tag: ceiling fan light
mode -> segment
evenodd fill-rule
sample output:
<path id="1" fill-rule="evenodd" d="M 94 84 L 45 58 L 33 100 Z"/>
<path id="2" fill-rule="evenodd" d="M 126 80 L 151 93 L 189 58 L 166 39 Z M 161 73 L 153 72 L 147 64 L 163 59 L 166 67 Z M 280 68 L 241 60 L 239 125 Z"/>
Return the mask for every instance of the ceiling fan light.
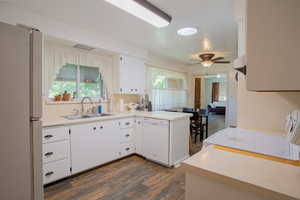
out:
<path id="1" fill-rule="evenodd" d="M 205 61 L 201 62 L 202 66 L 208 68 L 213 65 L 213 62 L 209 60 L 207 61 Z"/>

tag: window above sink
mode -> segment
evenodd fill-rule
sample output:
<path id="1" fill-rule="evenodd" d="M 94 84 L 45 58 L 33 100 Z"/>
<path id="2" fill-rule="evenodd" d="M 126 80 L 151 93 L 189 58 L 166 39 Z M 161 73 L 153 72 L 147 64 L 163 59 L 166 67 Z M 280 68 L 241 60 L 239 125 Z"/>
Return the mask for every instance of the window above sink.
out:
<path id="1" fill-rule="evenodd" d="M 62 94 L 66 91 L 71 94 L 73 100 L 80 99 L 84 97 L 90 97 L 96 99 L 103 98 L 103 81 L 101 73 L 99 72 L 99 68 L 72 64 L 67 64 L 60 68 L 59 72 L 57 75 L 50 88 L 49 87 L 48 97 L 52 99 L 57 95 Z"/>

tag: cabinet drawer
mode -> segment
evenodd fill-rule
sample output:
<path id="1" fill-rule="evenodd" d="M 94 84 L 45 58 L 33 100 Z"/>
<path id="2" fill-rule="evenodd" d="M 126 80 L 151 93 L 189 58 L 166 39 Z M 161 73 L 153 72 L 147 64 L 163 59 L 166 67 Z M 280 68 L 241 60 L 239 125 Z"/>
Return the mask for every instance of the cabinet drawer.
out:
<path id="1" fill-rule="evenodd" d="M 134 119 L 132 118 L 127 118 L 129 119 L 124 119 L 120 120 L 119 125 L 120 123 L 120 127 L 121 129 L 132 128 L 134 125 Z"/>
<path id="2" fill-rule="evenodd" d="M 69 141 L 64 141 L 59 142 L 44 144 L 43 147 L 43 163 L 47 163 L 59 160 L 61 160 L 71 157 L 69 156 L 70 152 L 70 148 Z"/>
<path id="3" fill-rule="evenodd" d="M 69 131 L 67 127 L 62 126 L 60 127 L 55 127 L 47 128 L 43 129 L 43 143 L 49 143 L 58 141 L 67 140 L 69 139 Z"/>
<path id="4" fill-rule="evenodd" d="M 64 159 L 66 160 L 62 160 L 54 162 L 47 164 L 44 165 L 43 174 L 43 183 L 46 184 L 66 177 L 71 175 L 70 168 L 70 163 L 69 159 Z"/>
<path id="5" fill-rule="evenodd" d="M 121 143 L 121 148 L 120 150 L 121 156 L 125 156 L 135 153 L 135 147 L 133 143 L 123 143 L 122 145 Z"/>
<path id="6" fill-rule="evenodd" d="M 133 128 L 129 128 L 127 129 L 122 129 L 121 132 L 121 143 L 123 143 L 133 141 L 134 137 L 133 139 L 133 135 L 134 129 Z"/>

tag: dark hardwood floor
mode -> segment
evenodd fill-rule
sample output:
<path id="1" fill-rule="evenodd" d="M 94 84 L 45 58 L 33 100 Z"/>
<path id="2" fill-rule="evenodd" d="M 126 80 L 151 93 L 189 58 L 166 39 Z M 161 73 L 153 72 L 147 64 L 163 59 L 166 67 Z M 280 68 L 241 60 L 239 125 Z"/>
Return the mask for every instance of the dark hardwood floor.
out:
<path id="1" fill-rule="evenodd" d="M 178 169 L 170 169 L 148 161 L 138 156 L 132 156 L 126 158 L 76 176 L 46 187 L 45 190 L 45 200 L 184 200 L 184 185 L 185 187 L 184 173 Z"/>

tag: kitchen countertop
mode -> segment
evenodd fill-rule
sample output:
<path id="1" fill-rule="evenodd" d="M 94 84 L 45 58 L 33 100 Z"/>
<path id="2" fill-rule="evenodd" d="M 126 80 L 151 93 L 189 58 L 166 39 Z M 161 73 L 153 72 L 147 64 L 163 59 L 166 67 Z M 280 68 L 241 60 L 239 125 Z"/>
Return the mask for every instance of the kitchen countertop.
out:
<path id="1" fill-rule="evenodd" d="M 230 184 L 234 183 L 239 184 L 245 184 L 249 186 L 253 186 L 270 194 L 278 195 L 282 195 L 288 198 L 296 199 L 300 199 L 300 167 L 254 157 L 247 156 L 231 152 L 216 149 L 211 145 L 183 162 L 182 165 L 182 169 L 186 172 L 218 178 L 223 181 L 226 180 Z"/>
<path id="2" fill-rule="evenodd" d="M 76 124 L 93 122 L 97 121 L 101 121 L 117 119 L 132 117 L 144 117 L 156 119 L 167 120 L 171 121 L 184 118 L 188 118 L 192 116 L 191 114 L 187 113 L 163 112 L 165 111 L 147 112 L 138 111 L 138 112 L 115 113 L 114 113 L 110 116 L 99 117 L 91 118 L 80 119 L 70 120 L 63 117 L 58 117 L 49 119 L 47 118 L 42 119 L 43 128 L 44 127 L 56 126 L 63 125 Z"/>

